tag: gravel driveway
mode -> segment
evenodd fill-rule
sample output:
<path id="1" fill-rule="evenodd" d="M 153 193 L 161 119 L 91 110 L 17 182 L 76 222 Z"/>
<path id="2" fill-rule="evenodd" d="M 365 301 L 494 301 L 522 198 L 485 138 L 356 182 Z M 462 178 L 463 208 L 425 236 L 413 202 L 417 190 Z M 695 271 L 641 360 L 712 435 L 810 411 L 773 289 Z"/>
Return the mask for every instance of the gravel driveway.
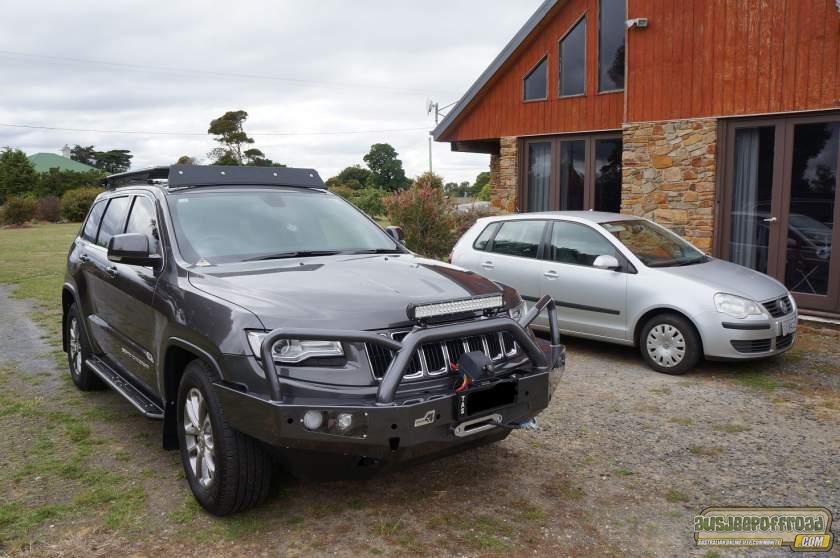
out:
<path id="1" fill-rule="evenodd" d="M 44 521 L 28 533 L 30 547 L 6 546 L 6 552 L 42 555 L 109 555 L 115 553 L 145 555 L 373 555 L 377 554 L 599 556 L 717 556 L 693 545 L 692 517 L 705 507 L 728 505 L 822 506 L 840 512 L 840 444 L 837 336 L 806 332 L 808 352 L 759 364 L 709 364 L 682 378 L 650 372 L 633 350 L 569 339 L 567 373 L 549 409 L 541 415 L 539 432 L 516 432 L 499 444 L 364 482 L 301 483 L 281 476 L 267 506 L 236 518 L 221 520 L 205 516 L 191 502 L 176 453 L 158 449 L 159 425 L 135 415 L 130 406 L 110 391 L 80 395 L 61 377 L 66 373 L 43 356 L 50 349 L 38 338 L 41 330 L 29 320 L 30 305 L 0 292 L 0 354 L 18 364 L 10 386 L 23 399 L 43 401 L 54 409 L 66 403 L 70 412 L 99 411 L 89 419 L 98 451 L 92 459 L 136 480 L 144 495 L 141 506 L 125 527 L 111 528 L 96 515 Z M 0 490 L 28 506 L 34 504 L 18 474 L 15 481 L 0 477 Z M 0 437 L 0 463 L 11 473 L 18 464 L 14 457 L 27 450 Z M 788 550 L 748 555 L 789 556 Z M 47 381 L 22 381 L 35 372 Z M 718 549 L 719 556 L 747 555 Z M 118 450 L 124 458 L 108 460 Z"/>

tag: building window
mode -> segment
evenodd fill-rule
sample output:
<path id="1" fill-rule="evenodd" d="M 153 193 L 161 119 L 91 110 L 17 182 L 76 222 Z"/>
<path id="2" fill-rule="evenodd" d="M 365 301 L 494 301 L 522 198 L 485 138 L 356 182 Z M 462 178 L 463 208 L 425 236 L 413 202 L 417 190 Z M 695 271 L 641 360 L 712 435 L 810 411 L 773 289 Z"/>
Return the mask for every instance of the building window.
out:
<path id="1" fill-rule="evenodd" d="M 546 100 L 548 96 L 547 87 L 548 83 L 547 72 L 547 62 L 548 58 L 544 57 L 524 78 L 524 101 Z"/>
<path id="2" fill-rule="evenodd" d="M 585 94 L 586 36 L 586 20 L 584 16 L 568 33 L 560 42 L 560 97 Z"/>
<path id="3" fill-rule="evenodd" d="M 625 29 L 626 11 L 625 0 L 600 0 L 599 21 L 599 92 L 620 90 L 624 90 L 625 60 Z"/>

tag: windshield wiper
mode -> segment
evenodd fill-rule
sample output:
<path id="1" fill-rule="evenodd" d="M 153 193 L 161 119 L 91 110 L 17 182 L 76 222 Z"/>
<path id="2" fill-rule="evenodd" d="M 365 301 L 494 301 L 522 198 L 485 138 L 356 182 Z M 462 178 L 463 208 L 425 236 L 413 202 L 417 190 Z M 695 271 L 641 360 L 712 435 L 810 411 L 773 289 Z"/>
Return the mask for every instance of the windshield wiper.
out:
<path id="1" fill-rule="evenodd" d="M 398 249 L 369 249 L 355 250 L 346 253 L 355 255 L 364 254 L 399 254 L 404 253 Z"/>
<path id="2" fill-rule="evenodd" d="M 707 256 L 703 255 L 693 259 L 680 262 L 676 265 L 682 266 L 695 265 L 693 264 L 704 263 L 708 261 Z"/>
<path id="3" fill-rule="evenodd" d="M 311 257 L 335 255 L 342 253 L 341 251 L 333 250 L 322 250 L 320 251 L 291 251 L 251 257 L 240 260 L 244 262 L 294 258 L 303 257 Z"/>

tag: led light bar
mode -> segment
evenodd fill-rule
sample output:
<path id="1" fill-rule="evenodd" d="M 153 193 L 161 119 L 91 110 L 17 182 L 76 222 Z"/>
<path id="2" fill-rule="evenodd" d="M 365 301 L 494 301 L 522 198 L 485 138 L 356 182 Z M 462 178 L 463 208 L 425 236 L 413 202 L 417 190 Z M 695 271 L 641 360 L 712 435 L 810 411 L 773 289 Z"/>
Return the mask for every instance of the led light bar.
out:
<path id="1" fill-rule="evenodd" d="M 489 296 L 457 300 L 436 303 L 417 305 L 411 305 L 407 310 L 408 317 L 412 320 L 421 320 L 436 317 L 502 308 L 504 304 L 502 294 Z"/>

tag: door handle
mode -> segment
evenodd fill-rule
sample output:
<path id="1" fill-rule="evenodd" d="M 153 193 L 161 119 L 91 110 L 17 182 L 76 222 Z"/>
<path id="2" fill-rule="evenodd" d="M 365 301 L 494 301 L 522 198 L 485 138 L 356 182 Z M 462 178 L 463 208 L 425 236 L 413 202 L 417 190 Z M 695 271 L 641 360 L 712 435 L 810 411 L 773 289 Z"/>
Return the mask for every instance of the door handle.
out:
<path id="1" fill-rule="evenodd" d="M 105 272 L 109 277 L 114 278 L 118 275 L 118 269 L 116 266 L 112 265 L 105 268 Z"/>
<path id="2" fill-rule="evenodd" d="M 559 275 L 556 271 L 552 270 L 551 270 L 544 272 L 544 277 L 545 277 L 549 279 L 556 279 L 560 276 Z"/>
<path id="3" fill-rule="evenodd" d="M 79 261 L 82 263 L 87 263 L 90 261 L 90 257 L 86 254 L 85 255 L 84 253 L 79 256 Z"/>
<path id="4" fill-rule="evenodd" d="M 763 219 L 764 222 L 769 223 L 774 223 L 778 220 L 777 219 L 774 215 L 774 217 L 771 217 Z"/>
<path id="5" fill-rule="evenodd" d="M 482 263 L 481 266 L 486 269 L 491 269 L 495 268 L 495 266 L 492 261 L 486 261 Z"/>

